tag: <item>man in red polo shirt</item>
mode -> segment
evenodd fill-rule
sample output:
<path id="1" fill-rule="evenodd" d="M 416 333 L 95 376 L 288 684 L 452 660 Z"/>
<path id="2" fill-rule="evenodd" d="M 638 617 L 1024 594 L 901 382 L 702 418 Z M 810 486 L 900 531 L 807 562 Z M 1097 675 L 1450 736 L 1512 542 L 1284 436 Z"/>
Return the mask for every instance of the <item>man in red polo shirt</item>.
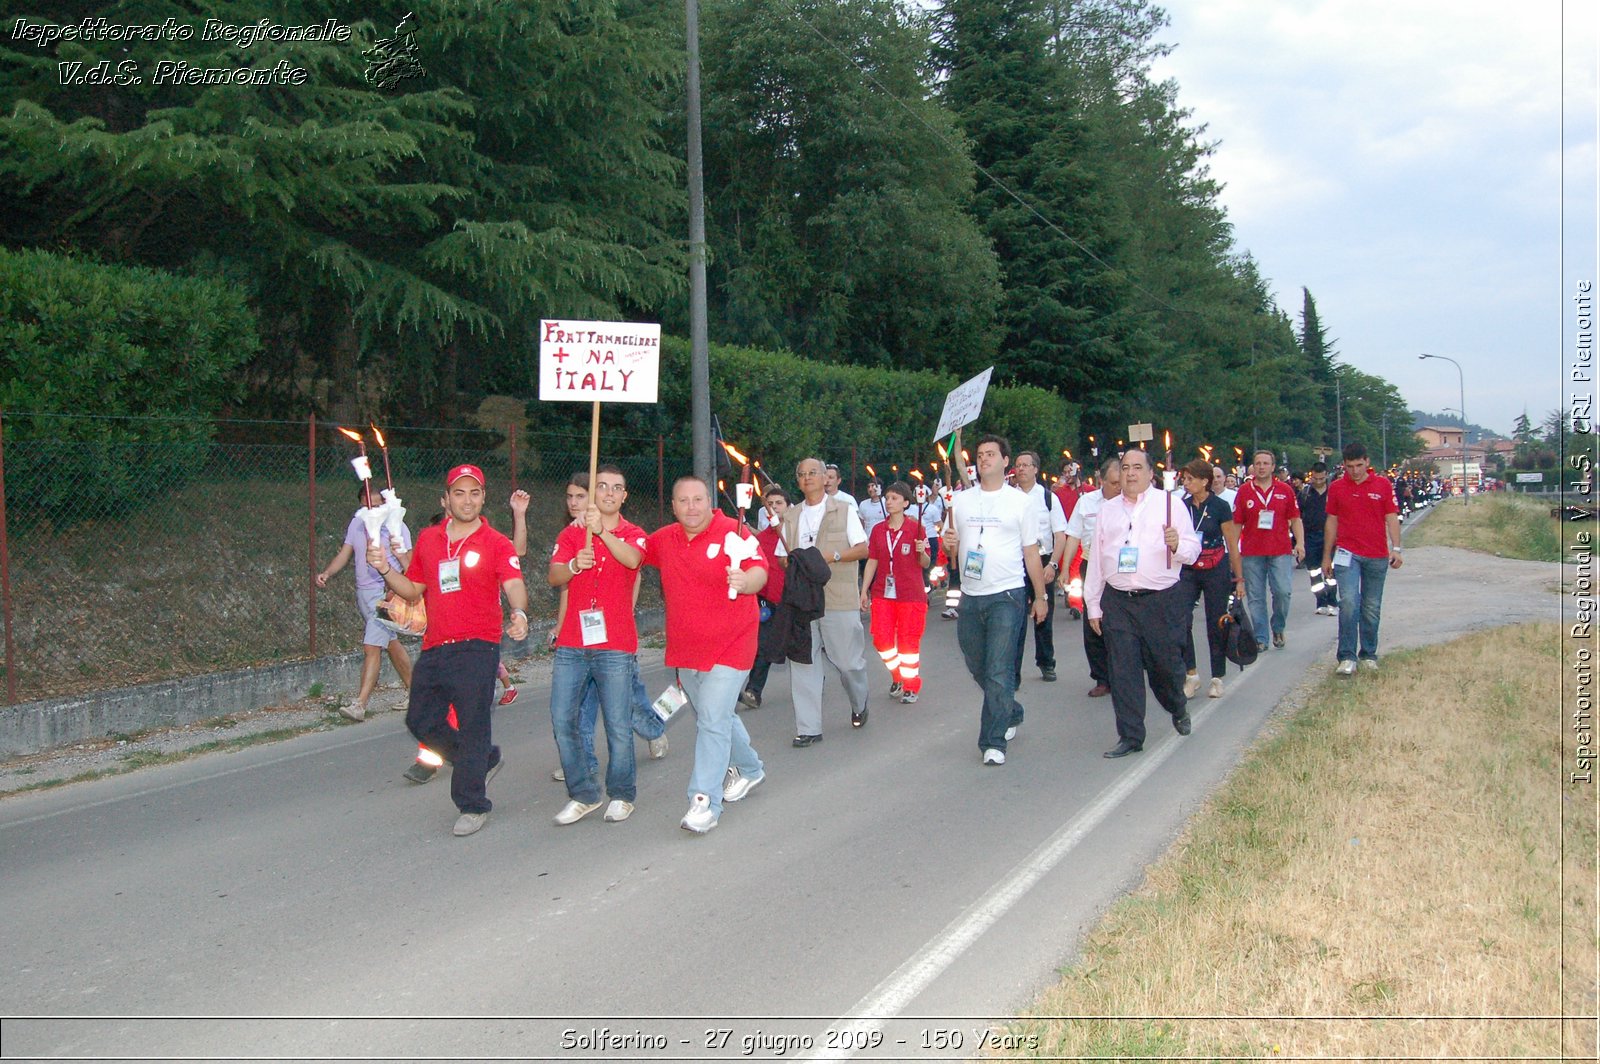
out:
<path id="1" fill-rule="evenodd" d="M 642 562 L 660 569 L 666 616 L 665 665 L 676 670 L 678 680 L 693 705 L 697 722 L 695 755 L 688 791 L 690 806 L 680 826 L 702 835 L 717 826 L 723 803 L 742 800 L 764 777 L 764 768 L 735 709 L 756 655 L 759 615 L 756 595 L 765 585 L 768 567 L 753 536 L 713 506 L 709 487 L 700 478 L 688 475 L 673 484 L 672 501 L 676 521 L 652 533 L 646 541 Z"/>
<path id="2" fill-rule="evenodd" d="M 449 520 L 423 529 L 405 575 L 388 565 L 380 544 L 369 545 L 368 560 L 390 589 L 409 601 L 425 598 L 429 622 L 414 672 L 406 726 L 419 741 L 454 764 L 450 793 L 460 813 L 452 832 L 459 837 L 475 833 L 485 824 L 492 806 L 486 794 L 487 777 L 501 765 L 500 750 L 492 744 L 490 716 L 499 661 L 502 618 L 500 599 L 502 590 L 513 609 L 505 634 L 517 641 L 527 635 L 527 594 L 515 548 L 509 539 L 492 529 L 481 517 L 485 494 L 485 476 L 476 465 L 459 465 L 447 474 L 444 501 Z M 451 705 L 456 709 L 458 728 L 453 730 L 446 721 Z"/>
<path id="3" fill-rule="evenodd" d="M 1364 445 L 1352 441 L 1342 452 L 1345 476 L 1329 484 L 1326 502 L 1327 510 L 1322 561 L 1323 570 L 1334 574 L 1340 593 L 1337 673 L 1352 676 L 1360 665 L 1372 671 L 1378 668 L 1376 651 L 1384 585 L 1388 569 L 1398 569 L 1403 562 L 1400 521 L 1393 485 L 1386 477 L 1371 472 Z"/>
<path id="4" fill-rule="evenodd" d="M 1240 550 L 1246 589 L 1246 603 L 1260 650 L 1266 650 L 1269 627 L 1273 647 L 1285 646 L 1284 636 L 1291 597 L 1293 568 L 1304 556 L 1304 532 L 1296 497 L 1291 487 L 1274 477 L 1275 458 L 1271 451 L 1257 450 L 1253 456 L 1250 479 L 1238 489 L 1234 502 L 1234 519 L 1240 530 Z M 1267 604 L 1269 586 L 1273 605 L 1269 615 Z"/>
<path id="5" fill-rule="evenodd" d="M 645 532 L 621 516 L 621 508 L 627 494 L 624 474 L 616 465 L 599 466 L 595 479 L 595 498 L 586 508 L 583 524 L 569 523 L 559 534 L 548 570 L 549 585 L 566 590 L 567 606 L 557 635 L 551 694 L 551 716 L 554 735 L 570 800 L 555 816 L 556 824 L 572 824 L 601 806 L 601 788 L 592 759 L 592 732 L 586 747 L 581 720 L 581 708 L 591 679 L 596 687 L 607 736 L 608 761 L 604 784 L 611 801 L 603 816 L 608 823 L 626 820 L 633 812 L 636 793 L 632 698 L 638 640 L 634 617 L 636 586 Z"/>

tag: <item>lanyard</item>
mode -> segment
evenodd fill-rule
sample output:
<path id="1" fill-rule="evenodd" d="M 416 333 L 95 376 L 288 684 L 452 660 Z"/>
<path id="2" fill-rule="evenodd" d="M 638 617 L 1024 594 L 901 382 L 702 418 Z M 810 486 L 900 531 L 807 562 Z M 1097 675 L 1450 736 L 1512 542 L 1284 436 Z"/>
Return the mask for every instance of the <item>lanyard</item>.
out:
<path id="1" fill-rule="evenodd" d="M 1271 501 L 1275 491 L 1274 487 L 1269 485 L 1269 488 L 1264 494 L 1259 488 L 1252 479 L 1251 486 L 1263 508 L 1270 508 Z"/>
<path id="2" fill-rule="evenodd" d="M 467 541 L 476 533 L 477 529 L 473 530 L 456 542 L 454 552 L 451 548 L 451 542 L 448 536 L 448 531 L 446 528 L 446 561 L 454 561 L 459 557 Z"/>
<path id="3" fill-rule="evenodd" d="M 905 532 L 905 524 L 903 523 L 898 535 L 891 539 L 888 529 L 885 530 L 885 539 L 888 545 L 889 562 L 892 564 L 895 552 L 900 542 L 904 538 Z"/>

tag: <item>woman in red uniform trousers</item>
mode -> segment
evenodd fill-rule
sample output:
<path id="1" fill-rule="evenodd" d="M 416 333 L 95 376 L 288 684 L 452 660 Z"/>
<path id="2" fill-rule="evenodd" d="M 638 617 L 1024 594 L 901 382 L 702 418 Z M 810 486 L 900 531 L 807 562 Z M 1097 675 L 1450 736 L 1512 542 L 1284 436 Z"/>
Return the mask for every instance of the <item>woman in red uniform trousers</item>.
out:
<path id="1" fill-rule="evenodd" d="M 926 623 L 928 605 L 923 574 L 931 560 L 921 526 L 904 517 L 914 497 L 911 487 L 898 480 L 886 489 L 883 500 L 889 517 L 874 527 L 868 541 L 868 555 L 863 575 L 862 608 L 871 610 L 870 638 L 891 674 L 891 695 L 908 704 L 917 702 L 920 690 L 920 646 Z"/>

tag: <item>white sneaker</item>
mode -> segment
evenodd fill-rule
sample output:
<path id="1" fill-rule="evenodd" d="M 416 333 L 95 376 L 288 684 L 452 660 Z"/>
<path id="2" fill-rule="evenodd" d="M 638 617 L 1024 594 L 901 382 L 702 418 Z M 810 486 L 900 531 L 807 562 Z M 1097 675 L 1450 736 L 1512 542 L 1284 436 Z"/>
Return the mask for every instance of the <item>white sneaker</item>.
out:
<path id="1" fill-rule="evenodd" d="M 1218 698 L 1222 696 L 1224 689 L 1223 679 L 1214 677 L 1210 682 L 1208 693 L 1208 698 Z"/>
<path id="2" fill-rule="evenodd" d="M 603 803 L 599 802 L 589 803 L 583 803 L 576 800 L 569 800 L 563 808 L 553 818 L 555 823 L 559 825 L 570 825 L 599 808 Z"/>
<path id="3" fill-rule="evenodd" d="M 1340 661 L 1336 669 L 1336 673 L 1343 676 L 1350 676 L 1355 674 L 1357 667 L 1357 663 L 1353 660 Z"/>
<path id="4" fill-rule="evenodd" d="M 560 765 L 552 771 L 551 776 L 552 780 L 559 782 L 565 782 L 565 777 L 564 770 Z"/>
<path id="5" fill-rule="evenodd" d="M 634 810 L 633 803 L 619 799 L 611 800 L 603 815 L 604 822 L 621 822 L 627 820 Z"/>
<path id="6" fill-rule="evenodd" d="M 1372 658 L 1361 659 L 1361 666 L 1369 671 L 1379 671 L 1379 664 L 1377 660 Z"/>
<path id="7" fill-rule="evenodd" d="M 482 813 L 462 813 L 458 818 L 453 827 L 452 832 L 454 836 L 459 837 L 467 836 L 477 832 L 483 827 L 489 816 L 488 812 Z"/>
<path id="8" fill-rule="evenodd" d="M 695 794 L 689 808 L 680 825 L 683 829 L 702 834 L 714 829 L 718 823 L 718 815 L 711 810 L 708 796 L 704 794 Z"/>
<path id="9" fill-rule="evenodd" d="M 1006 759 L 1003 751 L 991 748 L 984 751 L 982 757 L 982 764 L 986 766 L 993 765 L 1003 765 Z"/>
<path id="10" fill-rule="evenodd" d="M 662 736 L 648 741 L 649 757 L 653 760 L 663 759 L 668 754 L 668 739 L 664 733 Z"/>
<path id="11" fill-rule="evenodd" d="M 366 714 L 366 705 L 362 703 L 353 703 L 348 705 L 340 704 L 337 708 L 338 713 L 345 718 L 354 722 L 361 722 L 365 720 Z"/>
<path id="12" fill-rule="evenodd" d="M 1017 726 L 1009 726 L 1004 735 L 1005 740 L 1009 742 L 1015 738 L 1018 732 Z M 998 753 L 998 751 L 990 751 L 993 752 Z"/>
<path id="13" fill-rule="evenodd" d="M 747 795 L 754 787 L 764 780 L 764 772 L 761 776 L 749 777 L 745 776 L 736 768 L 730 767 L 727 771 L 723 794 L 724 802 L 737 802 Z"/>
<path id="14" fill-rule="evenodd" d="M 1186 678 L 1183 689 L 1186 698 L 1192 698 L 1198 693 L 1201 683 L 1199 676 L 1195 673 L 1189 673 Z"/>

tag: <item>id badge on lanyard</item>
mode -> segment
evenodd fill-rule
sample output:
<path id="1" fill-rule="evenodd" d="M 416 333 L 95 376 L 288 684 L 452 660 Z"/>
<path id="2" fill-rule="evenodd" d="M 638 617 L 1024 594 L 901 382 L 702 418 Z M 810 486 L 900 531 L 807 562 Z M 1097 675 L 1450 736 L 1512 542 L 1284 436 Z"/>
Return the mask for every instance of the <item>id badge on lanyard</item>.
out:
<path id="1" fill-rule="evenodd" d="M 449 593 L 461 590 L 460 565 L 460 559 L 451 559 L 439 562 L 438 577 L 438 587 L 441 593 Z"/>
<path id="2" fill-rule="evenodd" d="M 1258 513 L 1258 529 L 1264 531 L 1268 531 L 1273 529 L 1275 525 L 1275 511 L 1263 507 Z"/>
<path id="3" fill-rule="evenodd" d="M 1340 548 L 1335 551 L 1332 563 L 1334 567 L 1347 567 L 1351 565 L 1353 556 L 1351 550 L 1344 548 Z"/>
<path id="4" fill-rule="evenodd" d="M 1139 548 L 1134 546 L 1124 546 L 1118 550 L 1118 565 L 1117 572 L 1123 574 L 1131 574 L 1137 571 Z"/>
<path id="5" fill-rule="evenodd" d="M 597 607 L 581 611 L 579 615 L 581 638 L 583 646 L 588 647 L 606 642 L 606 628 L 603 610 Z"/>
<path id="6" fill-rule="evenodd" d="M 884 585 L 884 593 L 886 598 L 893 599 L 897 598 L 896 591 L 896 583 L 894 574 L 891 572 L 886 575 Z"/>
<path id="7" fill-rule="evenodd" d="M 964 578 L 981 579 L 984 566 L 984 551 L 980 546 L 967 552 L 962 572 Z"/>

